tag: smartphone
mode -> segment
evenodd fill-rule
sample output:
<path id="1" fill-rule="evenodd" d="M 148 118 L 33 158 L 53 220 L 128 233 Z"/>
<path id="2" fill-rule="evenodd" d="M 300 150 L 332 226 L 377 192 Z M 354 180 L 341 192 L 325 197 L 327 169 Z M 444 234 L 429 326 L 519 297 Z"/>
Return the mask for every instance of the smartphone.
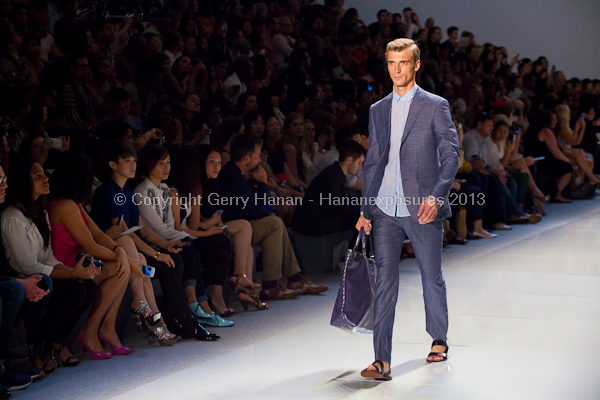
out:
<path id="1" fill-rule="evenodd" d="M 41 279 L 41 280 L 37 282 L 37 287 L 45 291 L 49 289 L 47 281 L 45 279 Z"/>
<path id="2" fill-rule="evenodd" d="M 217 216 L 220 216 L 218 217 L 222 216 L 223 212 L 223 210 L 217 210 Z"/>
<path id="3" fill-rule="evenodd" d="M 372 86 L 368 86 L 368 90 L 370 93 L 373 89 Z"/>
<path id="4" fill-rule="evenodd" d="M 121 224 L 122 220 L 123 222 L 124 215 L 121 215 L 118 220 L 116 226 L 122 225 Z"/>
<path id="5" fill-rule="evenodd" d="M 173 247 L 177 249 L 185 247 L 190 245 L 190 242 L 184 242 L 179 245 Z"/>
<path id="6" fill-rule="evenodd" d="M 145 265 L 142 264 L 141 267 L 143 274 L 151 278 L 153 278 L 155 274 L 155 268 Z"/>
<path id="7" fill-rule="evenodd" d="M 583 122 L 585 114 L 586 113 L 581 113 L 580 117 L 580 121 L 581 119 Z"/>
<path id="8" fill-rule="evenodd" d="M 50 139 L 51 148 L 59 149 L 62 148 L 62 139 L 58 138 L 50 138 L 49 141 Z"/>

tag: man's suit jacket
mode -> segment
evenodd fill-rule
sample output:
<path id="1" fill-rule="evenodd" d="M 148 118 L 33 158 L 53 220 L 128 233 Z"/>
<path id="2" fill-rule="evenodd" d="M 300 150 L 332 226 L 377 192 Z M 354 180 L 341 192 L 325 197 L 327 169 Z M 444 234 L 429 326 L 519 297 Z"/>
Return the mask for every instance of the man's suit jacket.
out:
<path id="1" fill-rule="evenodd" d="M 448 198 L 459 164 L 459 148 L 457 132 L 451 117 L 448 101 L 418 87 L 411 105 L 402 139 L 400 154 L 390 155 L 391 116 L 393 93 L 371 106 L 369 118 L 369 148 L 363 168 L 364 172 L 363 197 L 361 209 L 366 219 L 372 219 L 372 208 L 377 206 L 377 197 L 383 180 L 384 172 L 390 156 L 400 156 L 402 182 L 405 198 L 412 201 L 407 206 L 412 218 L 418 220 L 419 203 L 415 200 L 431 196 L 444 201 L 435 219 L 449 218 L 451 214 Z"/>

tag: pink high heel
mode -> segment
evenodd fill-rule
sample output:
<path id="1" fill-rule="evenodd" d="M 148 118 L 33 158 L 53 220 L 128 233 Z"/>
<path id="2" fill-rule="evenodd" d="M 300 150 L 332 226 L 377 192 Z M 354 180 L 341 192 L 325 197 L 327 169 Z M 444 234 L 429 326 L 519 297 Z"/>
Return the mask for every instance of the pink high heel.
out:
<path id="1" fill-rule="evenodd" d="M 99 337 L 99 340 L 104 343 L 108 345 L 111 349 L 113 354 L 116 355 L 126 355 L 131 353 L 131 349 L 127 347 L 120 345 L 115 345 L 110 342 L 101 332 L 98 333 Z"/>
<path id="2" fill-rule="evenodd" d="M 104 350 L 97 352 L 90 349 L 88 345 L 83 338 L 83 337 L 80 331 L 77 335 L 76 340 L 80 345 L 81 354 L 80 358 L 82 358 L 84 351 L 84 347 L 90 356 L 91 360 L 101 360 L 108 359 L 112 358 L 112 354 Z"/>

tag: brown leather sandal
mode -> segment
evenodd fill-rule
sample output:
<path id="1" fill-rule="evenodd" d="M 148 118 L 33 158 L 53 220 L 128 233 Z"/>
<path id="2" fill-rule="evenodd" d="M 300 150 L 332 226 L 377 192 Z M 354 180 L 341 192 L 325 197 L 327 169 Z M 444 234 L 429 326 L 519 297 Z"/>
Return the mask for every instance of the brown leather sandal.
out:
<path id="1" fill-rule="evenodd" d="M 387 381 L 392 380 L 391 373 L 391 368 L 386 372 L 384 372 L 384 365 L 383 361 L 377 360 L 372 364 L 377 370 L 364 369 L 361 373 L 361 377 L 371 378 L 382 381 Z"/>
<path id="2" fill-rule="evenodd" d="M 247 276 L 244 274 L 241 275 L 231 275 L 237 278 L 236 279 L 235 283 L 229 280 L 229 284 L 232 289 L 234 293 L 243 292 L 250 296 L 256 295 L 261 292 L 262 286 L 258 284 L 254 283 L 249 287 L 245 286 L 240 283 L 240 279 Z"/>

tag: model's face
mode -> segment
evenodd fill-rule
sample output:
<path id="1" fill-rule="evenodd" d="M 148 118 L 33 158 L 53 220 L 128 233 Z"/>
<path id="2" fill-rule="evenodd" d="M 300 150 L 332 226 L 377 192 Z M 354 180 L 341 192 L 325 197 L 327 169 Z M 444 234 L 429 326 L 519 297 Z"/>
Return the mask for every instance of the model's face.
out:
<path id="1" fill-rule="evenodd" d="M 409 84 L 414 83 L 416 73 L 420 67 L 420 60 L 415 63 L 411 49 L 405 49 L 399 52 L 397 51 L 388 51 L 387 58 L 388 71 L 394 85 L 398 87 L 407 87 Z"/>
<path id="2" fill-rule="evenodd" d="M 162 181 L 168 179 L 171 167 L 170 158 L 168 155 L 166 157 L 159 161 L 157 165 L 153 169 L 150 173 L 151 178 L 157 179 Z"/>
<path id="3" fill-rule="evenodd" d="M 215 179 L 217 178 L 221 168 L 222 162 L 220 153 L 214 151 L 209 154 L 207 158 L 205 167 L 208 178 Z"/>

